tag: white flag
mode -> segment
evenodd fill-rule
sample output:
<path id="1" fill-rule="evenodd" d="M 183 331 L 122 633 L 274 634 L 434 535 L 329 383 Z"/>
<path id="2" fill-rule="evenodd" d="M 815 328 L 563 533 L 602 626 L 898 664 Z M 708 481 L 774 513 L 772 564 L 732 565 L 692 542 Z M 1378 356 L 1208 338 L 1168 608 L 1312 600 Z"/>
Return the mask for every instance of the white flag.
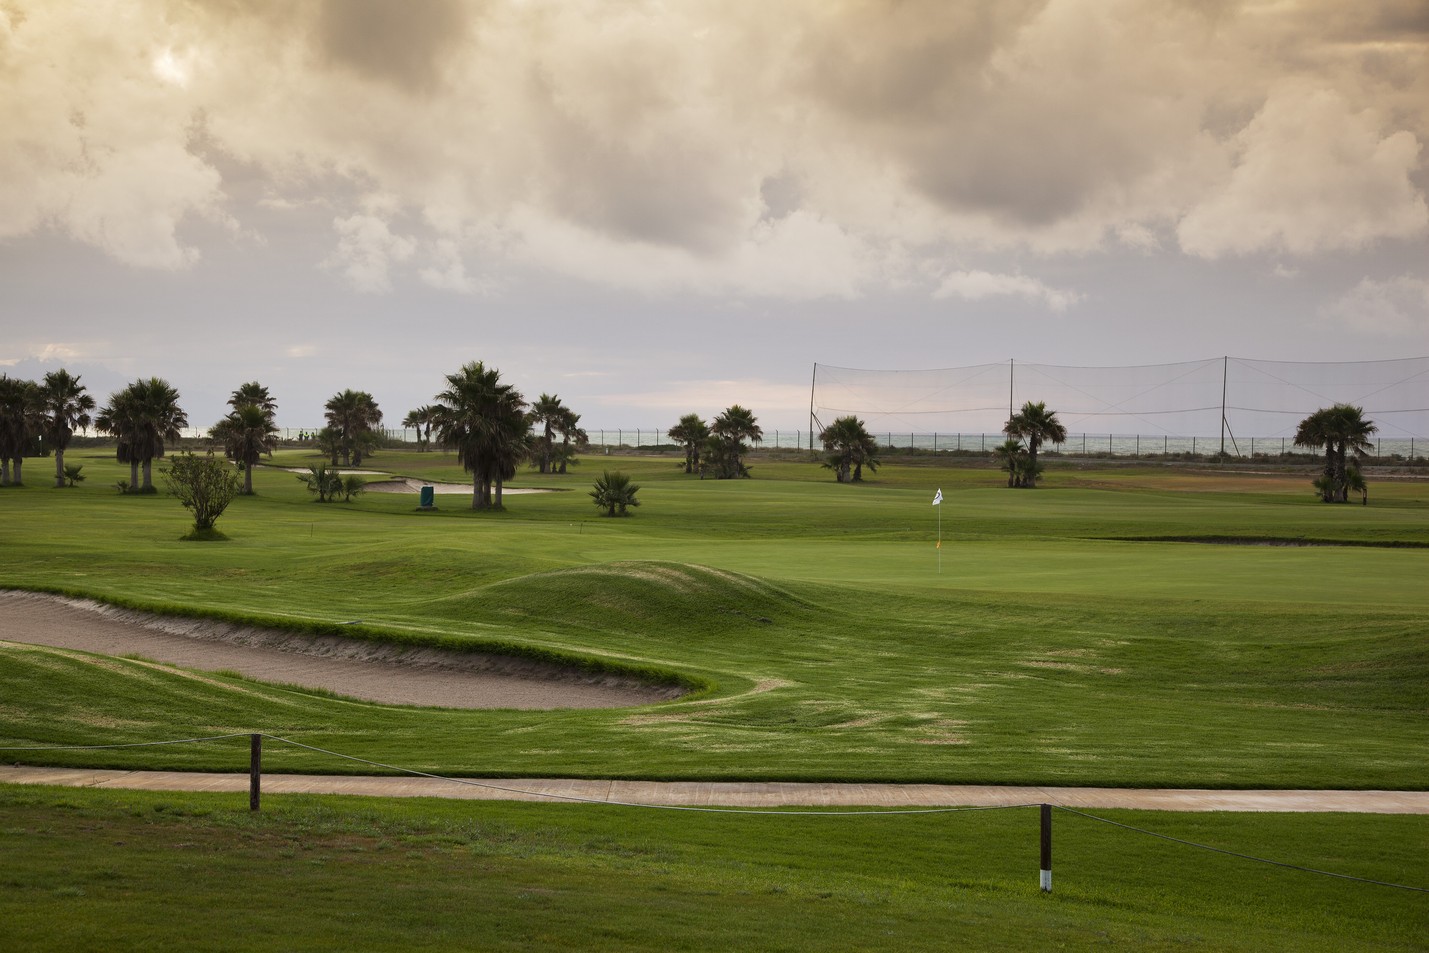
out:
<path id="1" fill-rule="evenodd" d="M 940 487 L 936 492 L 934 500 L 932 501 L 932 505 L 936 506 L 941 504 L 943 497 Z"/>

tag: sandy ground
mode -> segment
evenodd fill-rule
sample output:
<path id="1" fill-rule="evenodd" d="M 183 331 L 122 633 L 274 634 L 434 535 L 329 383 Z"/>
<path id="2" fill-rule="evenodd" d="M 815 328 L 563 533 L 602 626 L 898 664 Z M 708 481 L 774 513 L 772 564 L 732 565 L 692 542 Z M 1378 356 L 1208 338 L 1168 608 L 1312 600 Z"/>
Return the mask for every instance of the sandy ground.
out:
<path id="1" fill-rule="evenodd" d="M 289 775 L 263 773 L 261 783 L 264 794 L 341 794 L 392 797 L 437 797 L 474 800 L 579 801 L 610 804 L 749 808 L 804 807 L 831 808 L 865 806 L 912 810 L 954 806 L 994 807 L 1047 803 L 1081 810 L 1119 808 L 1169 811 L 1292 812 L 1429 814 L 1429 792 L 1304 790 L 1105 789 L 1101 788 L 768 782 L 673 782 L 561 779 L 451 779 L 410 777 Z M 234 774 L 41 767 L 0 765 L 0 784 L 33 784 L 149 790 L 248 792 L 250 779 L 246 772 Z M 234 740 L 235 760 L 246 764 L 248 748 L 245 738 Z M 281 743 L 271 739 L 264 742 L 264 751 Z"/>
<path id="2" fill-rule="evenodd" d="M 167 664 L 205 671 L 230 671 L 267 682 L 324 689 L 348 696 L 381 703 L 481 709 L 611 708 L 641 705 L 679 695 L 677 689 L 645 686 L 632 679 L 586 673 L 518 658 L 378 644 L 361 640 L 301 635 L 218 622 L 149 615 L 87 601 L 0 589 L 0 651 L 6 642 L 35 644 L 107 655 L 136 655 Z"/>
<path id="3" fill-rule="evenodd" d="M 388 480 L 367 482 L 364 486 L 365 491 L 396 493 L 418 493 L 423 486 L 432 486 L 436 494 L 473 494 L 473 487 L 469 484 L 441 483 L 426 482 L 408 478 L 394 478 Z M 503 495 L 512 495 L 560 492 L 554 489 L 526 487 L 503 487 Z"/>
<path id="4" fill-rule="evenodd" d="M 397 477 L 386 471 L 342 469 L 335 471 L 343 475 L 381 476 L 388 479 L 365 482 L 364 490 L 373 492 L 396 493 L 419 492 L 423 486 L 432 486 L 436 494 L 471 494 L 474 488 L 468 483 L 436 483 L 404 477 Z M 512 495 L 561 492 L 556 489 L 532 487 L 503 487 L 503 495 Z M 308 468 L 276 467 L 298 475 L 310 472 Z"/>

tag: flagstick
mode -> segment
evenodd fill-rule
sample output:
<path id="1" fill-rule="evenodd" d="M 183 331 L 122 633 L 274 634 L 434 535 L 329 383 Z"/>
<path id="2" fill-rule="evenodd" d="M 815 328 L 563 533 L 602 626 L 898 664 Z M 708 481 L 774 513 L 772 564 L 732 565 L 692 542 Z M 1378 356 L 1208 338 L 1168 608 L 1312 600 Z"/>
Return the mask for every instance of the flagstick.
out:
<path id="1" fill-rule="evenodd" d="M 941 504 L 937 508 L 938 512 L 937 521 L 938 530 L 937 528 L 937 573 L 941 574 Z"/>

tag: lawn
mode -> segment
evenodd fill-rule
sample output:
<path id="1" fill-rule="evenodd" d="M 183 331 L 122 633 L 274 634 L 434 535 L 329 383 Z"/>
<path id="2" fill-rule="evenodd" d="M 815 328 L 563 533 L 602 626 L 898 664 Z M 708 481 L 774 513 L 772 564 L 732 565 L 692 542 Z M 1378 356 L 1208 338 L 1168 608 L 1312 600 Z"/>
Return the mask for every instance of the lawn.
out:
<path id="1" fill-rule="evenodd" d="M 416 513 L 416 495 L 365 494 L 350 504 L 316 505 L 292 473 L 266 468 L 255 474 L 256 497 L 238 500 L 218 523 L 230 542 L 181 543 L 186 514 L 172 498 L 119 496 L 111 484 L 128 473 L 100 450 L 69 452 L 91 478 L 79 489 L 51 490 L 31 466 L 32 486 L 0 492 L 1 587 L 64 591 L 166 612 L 200 612 L 322 631 L 538 651 L 683 678 L 706 689 L 688 698 L 634 710 L 479 713 L 391 707 L 54 650 L 8 649 L 0 653 L 1 745 L 125 742 L 257 730 L 412 768 L 463 774 L 1258 787 L 1429 788 L 1422 751 L 1429 750 L 1429 482 L 1371 482 L 1371 506 L 1317 504 L 1304 475 L 1144 467 L 1085 468 L 1054 461 L 1041 490 L 1009 491 L 993 469 L 887 464 L 865 485 L 842 485 L 794 453 L 756 462 L 751 481 L 704 481 L 683 475 L 670 457 L 590 457 L 566 476 L 520 475 L 515 484 L 563 491 L 508 497 L 505 513 L 473 514 L 465 497 L 441 495 L 437 513 Z M 230 751 L 200 746 L 24 756 L 30 762 L 232 770 L 243 763 Z M 586 493 L 605 467 L 629 471 L 644 488 L 632 519 L 601 519 Z M 441 482 L 466 479 L 450 454 L 382 453 L 373 467 Z M 269 770 L 349 771 L 315 754 L 280 751 Z M 1192 538 L 1354 544 L 1277 546 L 1175 541 Z M 273 462 L 297 467 L 317 459 L 289 450 Z"/>
<path id="2" fill-rule="evenodd" d="M 1248 951 L 1276 950 L 1423 951 L 1429 914 L 1424 893 L 1334 879 L 1206 852 L 1063 813 L 1054 814 L 1054 891 L 1038 892 L 1037 814 L 1033 808 L 932 815 L 819 817 L 692 814 L 584 806 L 287 796 L 266 798 L 263 813 L 250 815 L 236 796 L 0 787 L 0 945 L 15 953 L 61 950 L 483 949 L 680 950 L 1135 950 Z M 1389 816 L 1107 813 L 1103 817 L 1171 836 L 1381 881 L 1420 875 L 1426 844 L 1423 818 Z"/>

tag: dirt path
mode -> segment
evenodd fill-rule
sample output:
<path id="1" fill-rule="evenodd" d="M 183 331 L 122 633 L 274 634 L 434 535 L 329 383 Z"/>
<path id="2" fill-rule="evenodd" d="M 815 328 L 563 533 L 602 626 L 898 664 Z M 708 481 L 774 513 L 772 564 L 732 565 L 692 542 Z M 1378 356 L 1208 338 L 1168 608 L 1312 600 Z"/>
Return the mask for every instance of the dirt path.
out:
<path id="1" fill-rule="evenodd" d="M 1096 788 L 761 782 L 662 782 L 558 779 L 452 780 L 410 777 L 356 777 L 263 774 L 262 791 L 268 794 L 341 794 L 392 797 L 438 797 L 455 799 L 545 801 L 577 799 L 609 804 L 762 808 L 798 806 L 842 807 L 863 806 L 912 809 L 948 806 L 1004 806 L 1045 803 L 1081 809 L 1123 808 L 1172 811 L 1301 812 L 1429 814 L 1429 792 L 1368 791 L 1101 789 Z M 147 790 L 230 792 L 247 796 L 249 775 L 0 766 L 0 784 L 31 784 Z"/>
<path id="2" fill-rule="evenodd" d="M 136 655 L 167 664 L 204 671 L 231 671 L 268 682 L 334 691 L 350 697 L 381 703 L 481 709 L 611 708 L 641 705 L 677 695 L 677 690 L 645 686 L 630 678 L 596 675 L 518 658 L 388 645 L 352 639 L 308 636 L 205 620 L 180 619 L 125 610 L 90 601 L 0 589 L 0 652 L 7 641 L 110 655 Z"/>

